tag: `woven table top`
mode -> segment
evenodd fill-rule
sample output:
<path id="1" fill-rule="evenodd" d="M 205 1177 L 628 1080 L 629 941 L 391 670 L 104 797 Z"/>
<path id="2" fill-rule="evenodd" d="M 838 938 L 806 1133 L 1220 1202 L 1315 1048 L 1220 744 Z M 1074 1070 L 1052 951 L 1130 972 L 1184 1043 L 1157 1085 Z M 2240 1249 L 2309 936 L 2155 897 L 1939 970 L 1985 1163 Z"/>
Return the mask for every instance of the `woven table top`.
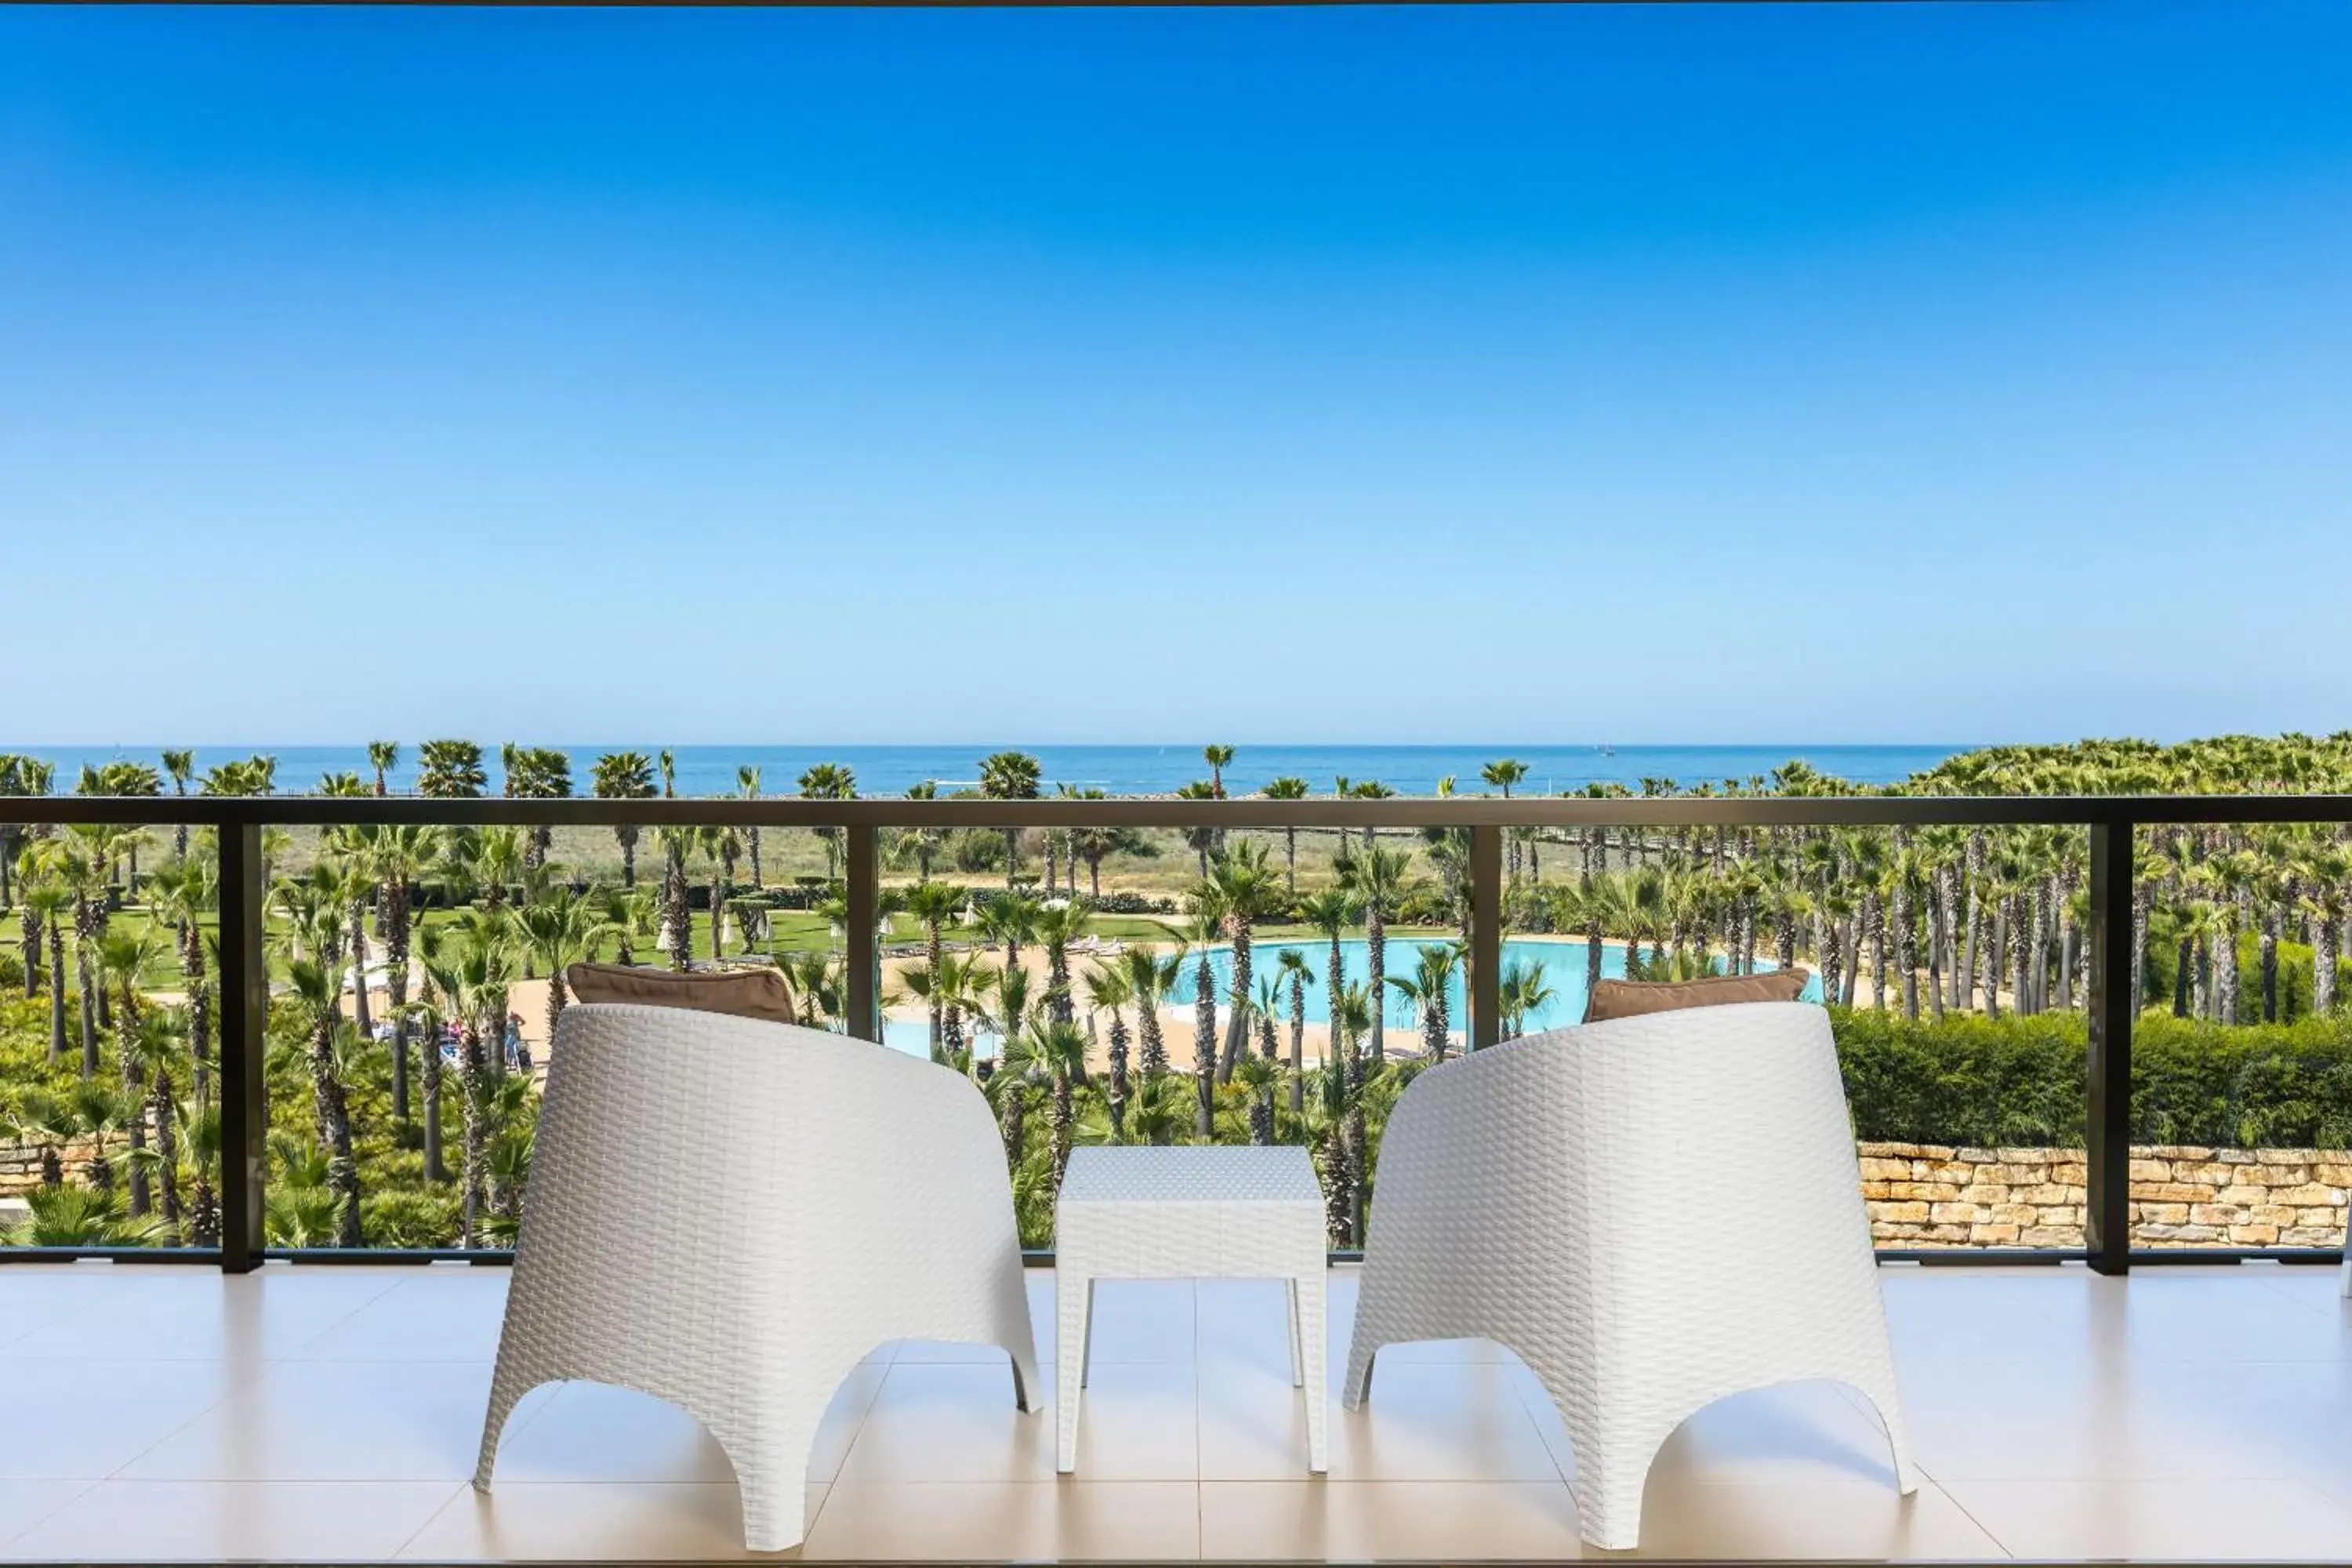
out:
<path id="1" fill-rule="evenodd" d="M 1059 1196 L 1060 1205 L 1096 1204 L 1304 1203 L 1321 1210 L 1321 1190 L 1307 1151 L 1295 1147 L 1184 1147 L 1081 1148 L 1071 1152 Z"/>

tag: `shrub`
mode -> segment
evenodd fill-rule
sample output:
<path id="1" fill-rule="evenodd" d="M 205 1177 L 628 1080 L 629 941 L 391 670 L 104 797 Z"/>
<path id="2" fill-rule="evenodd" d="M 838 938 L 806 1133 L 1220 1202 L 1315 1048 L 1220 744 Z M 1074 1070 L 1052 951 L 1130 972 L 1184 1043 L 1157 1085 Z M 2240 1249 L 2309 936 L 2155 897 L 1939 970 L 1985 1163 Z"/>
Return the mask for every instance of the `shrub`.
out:
<path id="1" fill-rule="evenodd" d="M 1937 1023 L 1871 1011 L 1832 1010 L 1840 1058 L 1857 1136 L 1863 1140 L 1958 1144 L 2080 1147 L 2084 1139 L 2086 1019 L 2074 1012 L 1990 1019 L 1969 1014 Z M 2141 1016 L 2134 1031 L 2132 1135 L 2136 1142 L 2220 1146 L 2352 1147 L 2352 1025 L 2341 1016 L 2305 1018 L 2292 1024 L 2230 1027 L 2150 1012 Z"/>

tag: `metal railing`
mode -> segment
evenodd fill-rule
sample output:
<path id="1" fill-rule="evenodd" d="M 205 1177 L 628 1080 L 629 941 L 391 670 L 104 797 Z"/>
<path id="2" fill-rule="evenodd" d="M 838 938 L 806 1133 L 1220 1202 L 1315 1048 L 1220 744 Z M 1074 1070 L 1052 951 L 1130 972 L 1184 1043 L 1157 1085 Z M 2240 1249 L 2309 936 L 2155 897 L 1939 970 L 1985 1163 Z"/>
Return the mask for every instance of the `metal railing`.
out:
<path id="1" fill-rule="evenodd" d="M 2135 828 L 2173 825 L 2240 826 L 2352 822 L 2352 795 L 1857 796 L 1541 798 L 912 800 L 686 799 L 644 800 L 289 796 L 14 797 L 0 801 L 0 821 L 27 826 L 88 824 L 213 827 L 217 840 L 222 1245 L 216 1249 L 0 1247 L 0 1260 L 56 1256 L 215 1261 L 226 1272 L 248 1272 L 268 1256 L 343 1261 L 463 1258 L 502 1262 L 506 1252 L 270 1249 L 264 1247 L 264 1027 L 268 1002 L 263 827 L 408 825 L 455 826 L 828 828 L 841 831 L 846 890 L 845 1012 L 851 1035 L 882 1039 L 878 922 L 881 830 L 989 828 L 1463 829 L 1469 837 L 1468 1045 L 1475 1050 L 1498 1039 L 1504 844 L 1511 828 L 2075 826 L 2088 829 L 2086 1193 L 2083 1249 L 1881 1250 L 1882 1258 L 1956 1263 L 2082 1258 L 2099 1273 L 2123 1274 L 2132 1262 L 2201 1262 L 2275 1254 L 2257 1248 L 2131 1248 L 2129 1226 L 2131 1048 L 2137 998 L 2131 994 Z M 2330 1262 L 2338 1253 L 2315 1248 L 2298 1258 Z"/>

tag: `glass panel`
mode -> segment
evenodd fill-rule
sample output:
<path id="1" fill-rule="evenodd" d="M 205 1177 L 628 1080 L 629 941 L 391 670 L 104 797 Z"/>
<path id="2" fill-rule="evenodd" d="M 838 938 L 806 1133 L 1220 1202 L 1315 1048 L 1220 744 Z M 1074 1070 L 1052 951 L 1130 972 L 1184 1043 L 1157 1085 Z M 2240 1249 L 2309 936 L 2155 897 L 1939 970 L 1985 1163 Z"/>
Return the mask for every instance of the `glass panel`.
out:
<path id="1" fill-rule="evenodd" d="M 59 826 L 0 825 L 0 1246 L 138 1247 L 215 1245 L 218 1237 L 214 852 L 208 833 L 176 827 Z M 159 794 L 154 770 L 111 764 L 85 775 L 81 793 Z M 18 758 L 0 757 L 0 795 L 47 794 L 49 783 Z"/>
<path id="2" fill-rule="evenodd" d="M 2352 1162 L 2352 1037 L 2342 1009 L 2351 966 L 2352 863 L 2343 826 L 2143 829 L 2137 843 L 2136 975 L 2140 1009 L 2134 1047 L 2133 1246 L 2327 1248 L 2342 1244 Z"/>

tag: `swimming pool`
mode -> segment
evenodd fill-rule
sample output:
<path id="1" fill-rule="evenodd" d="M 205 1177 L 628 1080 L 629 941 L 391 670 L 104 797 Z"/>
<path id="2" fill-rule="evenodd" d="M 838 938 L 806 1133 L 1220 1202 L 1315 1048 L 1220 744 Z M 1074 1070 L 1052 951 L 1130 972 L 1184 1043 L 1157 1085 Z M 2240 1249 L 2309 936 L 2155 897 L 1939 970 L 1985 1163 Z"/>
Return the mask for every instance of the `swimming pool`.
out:
<path id="1" fill-rule="evenodd" d="M 1502 965 L 1542 966 L 1542 979 L 1552 994 L 1549 1001 L 1527 1013 L 1521 1027 L 1529 1034 L 1580 1022 L 1585 1009 L 1587 952 L 1584 942 L 1506 940 Z M 1314 979 L 1305 992 L 1305 1015 L 1308 1024 L 1328 1024 L 1329 1012 L 1324 980 L 1328 969 L 1330 943 L 1317 941 L 1261 941 L 1253 944 L 1253 980 L 1276 973 L 1284 950 L 1297 951 L 1305 957 Z M 1391 937 L 1385 942 L 1384 973 L 1389 976 L 1413 974 L 1423 946 L 1443 944 L 1441 940 Z M 886 1020 L 885 1043 L 919 1056 L 928 1054 L 928 1021 L 914 1018 Z M 1410 1002 L 1391 987 L 1387 986 L 1383 1017 L 1389 1036 L 1412 1036 L 1418 1028 Z M 1339 942 L 1344 984 L 1365 984 L 1369 978 L 1369 944 L 1360 938 Z M 1231 985 L 1232 952 L 1222 945 L 1208 952 L 1222 1016 Z M 1448 1017 L 1457 1034 L 1465 1028 L 1466 975 L 1458 968 L 1448 990 Z M 1188 957 L 1179 984 L 1163 1006 L 1179 1011 L 1190 1008 L 1197 959 Z M 1602 950 L 1601 977 L 1622 978 L 1625 965 L 1623 946 L 1611 942 Z M 1820 1001 L 1818 977 L 1808 984 L 1805 1000 Z M 1288 1020 L 1287 992 L 1279 1018 Z"/>

